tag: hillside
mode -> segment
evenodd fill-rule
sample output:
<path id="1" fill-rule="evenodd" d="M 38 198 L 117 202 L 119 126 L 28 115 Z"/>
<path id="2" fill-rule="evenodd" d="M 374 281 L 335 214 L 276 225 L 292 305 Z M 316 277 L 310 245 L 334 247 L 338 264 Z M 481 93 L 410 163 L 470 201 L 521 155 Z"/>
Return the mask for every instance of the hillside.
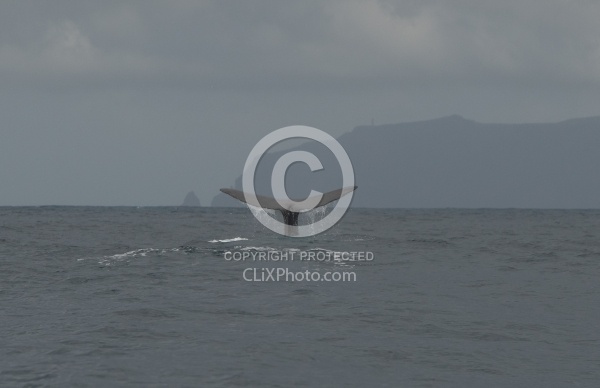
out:
<path id="1" fill-rule="evenodd" d="M 338 138 L 350 156 L 354 167 L 358 188 L 353 203 L 354 207 L 438 208 L 443 207 L 474 208 L 600 208 L 600 182 L 598 170 L 600 163 L 600 117 L 573 119 L 555 123 L 515 124 L 491 124 L 479 123 L 455 115 L 432 120 L 376 126 L 360 126 Z M 341 183 L 339 168 L 325 147 L 311 142 L 294 149 L 305 149 L 320 157 L 326 170 L 313 173 L 300 164 L 291 166 L 286 184 L 290 196 L 303 197 L 312 189 L 323 191 L 338 187 Z M 269 194 L 271 168 L 282 153 L 272 153 L 263 157 L 256 180 L 257 192 Z M 235 206 L 236 202 L 218 194 L 213 200 L 212 206 Z M 234 187 L 241 188 L 241 177 L 237 178 Z"/>

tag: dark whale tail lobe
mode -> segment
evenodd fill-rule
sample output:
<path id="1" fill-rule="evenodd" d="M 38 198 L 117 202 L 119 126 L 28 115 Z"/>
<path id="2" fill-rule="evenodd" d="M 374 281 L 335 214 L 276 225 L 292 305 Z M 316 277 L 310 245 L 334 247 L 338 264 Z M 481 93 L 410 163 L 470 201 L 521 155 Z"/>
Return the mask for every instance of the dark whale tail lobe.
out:
<path id="1" fill-rule="evenodd" d="M 313 209 L 298 209 L 294 207 L 294 203 L 287 203 L 283 201 L 278 202 L 275 198 L 258 195 L 256 195 L 257 203 L 252 203 L 248 202 L 250 197 L 243 192 L 239 190 L 227 188 L 222 188 L 220 191 L 240 201 L 250 205 L 267 209 L 277 210 L 282 213 L 284 222 L 286 225 L 297 226 L 298 222 L 299 213 L 311 210 Z M 352 186 L 334 190 L 323 194 L 321 199 L 315 207 L 320 207 L 337 200 L 343 196 L 357 189 L 357 186 Z"/>

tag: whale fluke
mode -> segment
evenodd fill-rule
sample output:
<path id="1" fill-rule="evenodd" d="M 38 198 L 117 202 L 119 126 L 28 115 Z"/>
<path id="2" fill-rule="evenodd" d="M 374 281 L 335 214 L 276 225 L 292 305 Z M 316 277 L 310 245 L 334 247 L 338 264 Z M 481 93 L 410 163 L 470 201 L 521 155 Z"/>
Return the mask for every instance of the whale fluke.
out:
<path id="1" fill-rule="evenodd" d="M 243 192 L 239 190 L 228 188 L 222 188 L 220 191 L 240 201 L 250 205 L 267 209 L 277 210 L 282 213 L 285 224 L 297 226 L 299 213 L 312 210 L 312 208 L 298 208 L 294 202 L 285 201 L 281 201 L 281 205 L 275 198 L 260 195 L 256 195 L 257 203 L 252 203 L 250 197 Z M 323 194 L 321 199 L 315 207 L 320 207 L 337 200 L 343 196 L 357 189 L 357 186 L 356 186 L 337 189 Z"/>

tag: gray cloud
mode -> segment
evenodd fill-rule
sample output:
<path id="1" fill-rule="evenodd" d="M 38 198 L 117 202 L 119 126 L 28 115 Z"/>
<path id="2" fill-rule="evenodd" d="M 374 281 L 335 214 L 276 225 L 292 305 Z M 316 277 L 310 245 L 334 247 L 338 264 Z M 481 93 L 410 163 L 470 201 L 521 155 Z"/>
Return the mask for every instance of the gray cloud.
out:
<path id="1" fill-rule="evenodd" d="M 593 1 L 526 0 L 518 1 L 315 1 L 301 2 L 255 1 L 233 2 L 199 1 L 11 2 L 0 4 L 0 98 L 4 120 L 0 177 L 15 183 L 0 188 L 1 203 L 52 203 L 145 204 L 178 203 L 190 189 L 195 189 L 206 204 L 219 186 L 227 185 L 238 174 L 248 150 L 263 134 L 290 123 L 318 126 L 337 136 L 375 117 L 377 122 L 395 122 L 436 117 L 456 113 L 481 121 L 550 121 L 596 114 L 600 90 L 600 3 Z M 216 170 L 207 168 L 226 152 L 232 153 Z M 43 189 L 31 179 L 46 183 Z"/>
<path id="2" fill-rule="evenodd" d="M 3 20 L 19 14 L 17 33 L 11 33 L 15 22 L 5 24 L 0 53 L 2 73 L 39 82 L 46 77 L 80 81 L 75 75 L 120 84 L 129 77 L 151 85 L 182 87 L 186 84 L 198 87 L 245 88 L 308 85 L 315 87 L 362 85 L 365 81 L 416 85 L 446 83 L 528 82 L 541 84 L 590 82 L 597 85 L 600 78 L 600 46 L 598 42 L 600 6 L 597 2 L 534 1 L 482 2 L 476 1 L 432 2 L 329 1 L 289 5 L 279 2 L 213 2 L 161 2 L 113 3 L 78 6 L 72 2 L 47 4 L 11 3 L 12 12 L 3 12 Z M 37 26 L 30 31 L 22 25 Z"/>

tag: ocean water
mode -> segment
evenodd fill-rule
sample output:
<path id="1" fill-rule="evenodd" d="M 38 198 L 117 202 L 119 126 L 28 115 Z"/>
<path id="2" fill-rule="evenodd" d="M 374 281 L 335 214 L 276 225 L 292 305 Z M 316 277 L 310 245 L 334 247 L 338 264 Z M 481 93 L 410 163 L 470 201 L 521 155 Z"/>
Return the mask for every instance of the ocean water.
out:
<path id="1" fill-rule="evenodd" d="M 255 386 L 268 387 L 308 386 L 455 387 L 596 387 L 600 385 L 600 211 L 568 210 L 380 210 L 352 209 L 334 229 L 312 238 L 294 239 L 275 235 L 257 222 L 248 209 L 192 209 L 113 207 L 0 207 L 0 387 L 76 386 L 205 387 Z M 275 279 L 263 275 L 285 270 L 322 278 L 328 274 L 355 274 L 346 281 Z M 371 252 L 371 260 L 349 261 L 343 252 Z M 278 257 L 288 261 L 254 261 L 249 257 Z"/>

